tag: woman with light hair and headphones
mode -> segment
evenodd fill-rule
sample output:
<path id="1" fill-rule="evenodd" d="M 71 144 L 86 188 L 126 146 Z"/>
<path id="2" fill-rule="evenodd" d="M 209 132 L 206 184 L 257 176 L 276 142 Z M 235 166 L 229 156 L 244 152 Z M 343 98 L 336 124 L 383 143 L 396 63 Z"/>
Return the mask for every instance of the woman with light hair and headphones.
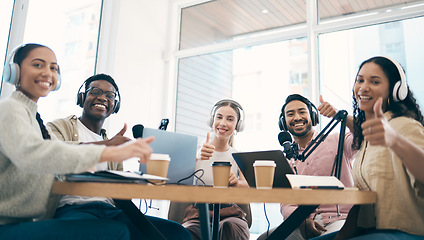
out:
<path id="1" fill-rule="evenodd" d="M 202 168 L 204 172 L 201 178 L 205 185 L 213 186 L 213 177 L 211 164 L 215 161 L 227 161 L 231 163 L 231 170 L 228 185 L 234 187 L 248 187 L 248 184 L 231 154 L 237 152 L 232 146 L 234 135 L 238 132 L 244 131 L 244 113 L 240 104 L 233 100 L 225 99 L 217 102 L 213 107 L 207 123 L 213 131 L 212 135 L 208 132 L 204 143 L 198 150 L 196 161 L 196 171 Z M 220 213 L 221 220 L 219 224 L 219 235 L 221 240 L 234 240 L 232 239 L 248 240 L 250 236 L 248 224 L 246 218 L 246 213 L 236 204 L 222 204 Z M 194 205 L 190 205 L 186 211 L 183 226 L 187 228 L 191 233 L 194 240 L 201 239 L 200 222 L 198 218 L 198 208 Z"/>
<path id="2" fill-rule="evenodd" d="M 61 82 L 59 67 L 54 52 L 48 47 L 38 44 L 27 44 L 17 47 L 10 55 L 3 70 L 3 79 L 7 82 L 16 86 L 16 90 L 8 97 L 0 101 L 0 221 L 0 239 L 114 239 L 131 239 L 127 226 L 123 223 L 111 220 L 99 219 L 53 220 L 33 221 L 45 215 L 47 202 L 54 179 L 54 174 L 60 174 L 85 171 L 99 162 L 120 162 L 133 157 L 140 158 L 140 162 L 146 162 L 153 151 L 149 145 L 155 138 L 138 139 L 123 145 L 107 147 L 103 145 L 73 145 L 60 141 L 46 129 L 37 111 L 37 103 L 40 97 L 46 97 L 50 91 L 58 90 Z"/>
<path id="3" fill-rule="evenodd" d="M 353 147 L 358 150 L 353 168 L 353 175 L 355 186 L 361 190 L 369 190 L 377 193 L 377 202 L 373 205 L 359 205 L 352 207 L 344 225 L 335 238 L 336 233 L 329 234 L 315 239 L 353 239 L 357 240 L 386 239 L 424 239 L 424 125 L 423 116 L 415 99 L 406 82 L 405 74 L 399 63 L 387 57 L 376 56 L 365 61 L 360 66 L 353 89 L 354 111 L 354 134 Z"/>

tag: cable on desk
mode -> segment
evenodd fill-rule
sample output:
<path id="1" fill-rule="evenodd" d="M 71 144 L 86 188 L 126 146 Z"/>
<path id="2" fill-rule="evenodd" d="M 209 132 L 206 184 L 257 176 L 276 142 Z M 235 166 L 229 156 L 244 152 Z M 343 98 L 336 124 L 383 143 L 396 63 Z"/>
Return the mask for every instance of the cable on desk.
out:
<path id="1" fill-rule="evenodd" d="M 182 185 L 180 183 L 183 181 L 188 179 L 192 177 L 193 175 L 196 179 L 196 186 L 197 184 L 197 180 L 200 180 L 203 184 L 204 185 L 205 185 L 204 181 L 200 178 L 204 175 L 204 171 L 203 169 L 199 169 L 197 170 L 193 173 L 188 176 L 188 177 L 181 179 L 177 182 L 178 185 Z M 201 173 L 200 177 L 196 176 L 196 172 L 197 174 L 198 172 L 202 172 Z"/>
<path id="2" fill-rule="evenodd" d="M 195 185 L 199 185 L 197 184 L 198 182 L 196 181 L 201 181 L 201 182 L 203 186 L 207 185 L 205 183 L 201 178 L 202 178 L 204 174 L 204 170 L 203 169 L 199 169 L 193 173 L 195 178 L 196 178 Z M 201 172 L 201 174 L 202 175 L 198 176 L 195 174 L 199 172 Z"/>

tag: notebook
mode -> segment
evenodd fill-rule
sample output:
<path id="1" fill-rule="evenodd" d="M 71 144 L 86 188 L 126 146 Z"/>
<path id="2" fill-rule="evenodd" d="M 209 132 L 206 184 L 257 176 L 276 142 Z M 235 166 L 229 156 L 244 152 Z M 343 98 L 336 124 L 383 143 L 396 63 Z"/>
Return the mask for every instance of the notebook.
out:
<path id="1" fill-rule="evenodd" d="M 167 177 L 169 179 L 165 184 L 177 184 L 180 180 L 179 184 L 192 185 L 194 176 L 188 177 L 193 174 L 195 170 L 196 155 L 197 147 L 197 137 L 195 136 L 184 134 L 149 128 L 144 128 L 142 135 L 143 137 L 155 136 L 155 140 L 150 145 L 155 153 L 169 154 L 171 160 L 169 166 Z M 139 170 L 144 173 L 147 173 L 146 164 L 140 164 Z M 180 181 L 185 178 L 187 179 Z"/>
<path id="2" fill-rule="evenodd" d="M 104 171 L 91 172 L 73 173 L 64 175 L 65 181 L 76 182 L 98 182 L 121 183 L 147 183 L 151 180 L 168 180 L 167 178 L 146 174 L 141 174 L 130 172 L 119 171 L 113 170 L 106 170 Z"/>
<path id="3" fill-rule="evenodd" d="M 285 174 L 294 174 L 294 173 L 290 165 L 286 159 L 283 152 L 279 150 L 270 150 L 268 151 L 242 152 L 234 153 L 232 155 L 239 167 L 247 181 L 250 187 L 256 187 L 256 183 L 255 178 L 253 164 L 256 160 L 271 160 L 275 161 L 276 165 L 274 176 L 273 188 L 291 188 L 290 182 L 289 182 Z"/>

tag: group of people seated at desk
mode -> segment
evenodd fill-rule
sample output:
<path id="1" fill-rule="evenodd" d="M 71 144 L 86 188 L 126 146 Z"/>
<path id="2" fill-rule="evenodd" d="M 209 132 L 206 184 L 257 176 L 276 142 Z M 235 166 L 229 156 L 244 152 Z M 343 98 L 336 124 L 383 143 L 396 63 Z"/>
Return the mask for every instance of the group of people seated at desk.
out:
<path id="1" fill-rule="evenodd" d="M 122 210 L 116 207 L 112 199 L 74 196 L 56 196 L 51 194 L 51 187 L 55 177 L 65 173 L 104 170 L 122 170 L 122 161 L 134 157 L 139 158 L 141 163 L 147 162 L 152 151 L 149 143 L 155 141 L 153 137 L 132 140 L 124 136 L 127 126 L 109 140 L 102 126 L 106 118 L 119 111 L 120 105 L 119 89 L 113 78 L 105 74 L 97 74 L 84 81 L 77 93 L 77 104 L 83 108 L 82 116 L 78 117 L 74 115 L 48 123 L 46 127 L 37 111 L 37 100 L 60 88 L 60 70 L 54 52 L 46 46 L 37 44 L 25 44 L 16 48 L 7 59 L 2 78 L 17 88 L 12 95 L 0 101 L 0 239 L 147 239 Z M 290 235 L 290 239 L 424 239 L 424 120 L 418 104 L 407 84 L 403 69 L 397 62 L 389 58 L 380 56 L 368 59 L 360 65 L 353 88 L 353 116 L 348 116 L 346 125 L 351 130 L 345 134 L 345 139 L 341 180 L 347 187 L 354 186 L 362 190 L 369 190 L 377 193 L 377 203 L 372 205 L 344 206 L 320 206 Z M 212 130 L 199 148 L 195 169 L 204 169 L 204 183 L 212 184 L 211 161 L 226 159 L 232 163 L 229 186 L 238 187 L 249 187 L 232 157 L 234 136 L 244 128 L 244 112 L 240 104 L 233 100 L 225 99 L 216 103 L 212 108 L 208 123 Z M 286 98 L 278 122 L 280 130 L 290 132 L 302 151 L 318 133 L 312 128 L 319 123 L 319 114 L 332 118 L 338 111 L 321 97 L 318 107 L 301 95 L 293 94 Z M 304 161 L 295 161 L 298 174 L 327 176 L 331 174 L 337 147 L 338 133 L 333 133 Z M 194 202 L 188 207 L 182 224 L 159 218 L 146 216 L 167 239 L 200 239 L 200 224 L 197 207 Z M 250 235 L 245 212 L 236 204 L 222 205 L 219 229 L 221 239 L 249 239 Z M 286 219 L 297 206 L 281 205 L 281 213 Z M 264 239 L 268 233 L 264 233 L 259 239 Z"/>

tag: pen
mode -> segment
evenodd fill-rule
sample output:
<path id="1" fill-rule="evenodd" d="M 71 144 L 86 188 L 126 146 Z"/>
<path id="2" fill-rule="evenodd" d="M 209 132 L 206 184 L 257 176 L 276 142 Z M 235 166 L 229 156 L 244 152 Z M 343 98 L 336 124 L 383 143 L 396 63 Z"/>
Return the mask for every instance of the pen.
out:
<path id="1" fill-rule="evenodd" d="M 305 189 L 344 189 L 344 187 L 334 186 L 301 186 L 298 188 Z"/>

